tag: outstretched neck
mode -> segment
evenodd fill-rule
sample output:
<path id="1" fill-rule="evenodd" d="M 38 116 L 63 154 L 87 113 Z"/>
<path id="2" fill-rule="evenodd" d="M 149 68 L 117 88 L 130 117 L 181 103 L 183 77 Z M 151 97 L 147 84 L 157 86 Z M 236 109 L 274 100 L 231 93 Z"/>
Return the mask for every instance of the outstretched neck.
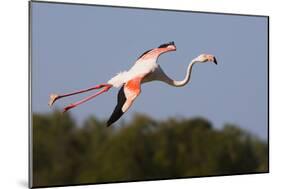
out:
<path id="1" fill-rule="evenodd" d="M 171 79 L 169 77 L 166 81 L 166 83 L 168 83 L 170 85 L 177 87 L 181 87 L 185 85 L 190 81 L 192 69 L 194 64 L 198 62 L 196 60 L 192 60 L 190 64 L 188 66 L 185 77 L 184 79 L 180 81 Z"/>

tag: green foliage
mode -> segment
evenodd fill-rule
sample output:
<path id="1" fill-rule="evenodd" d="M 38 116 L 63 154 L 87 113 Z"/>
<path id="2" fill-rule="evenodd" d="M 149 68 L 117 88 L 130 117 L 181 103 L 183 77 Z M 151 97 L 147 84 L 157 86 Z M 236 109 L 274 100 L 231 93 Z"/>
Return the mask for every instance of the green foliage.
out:
<path id="1" fill-rule="evenodd" d="M 85 121 L 82 127 L 78 127 L 69 114 L 63 114 L 56 112 L 47 115 L 33 114 L 33 186 L 46 186 L 123 181 L 138 180 L 145 180 L 201 176 L 268 172 L 268 145 L 255 137 L 233 125 L 227 125 L 221 130 L 215 130 L 208 121 L 202 118 L 184 119 L 170 119 L 163 121 L 157 121 L 145 115 L 135 115 L 134 119 L 128 123 L 124 122 L 117 128 L 105 126 L 105 122 L 92 117 Z"/>

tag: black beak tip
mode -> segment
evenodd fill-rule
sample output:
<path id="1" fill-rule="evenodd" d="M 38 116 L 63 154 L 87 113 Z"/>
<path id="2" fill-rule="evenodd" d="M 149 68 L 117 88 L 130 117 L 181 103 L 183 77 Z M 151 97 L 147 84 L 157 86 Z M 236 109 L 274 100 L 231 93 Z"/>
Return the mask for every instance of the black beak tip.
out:
<path id="1" fill-rule="evenodd" d="M 169 43 L 171 44 L 169 45 L 175 45 L 174 41 L 173 41 Z"/>
<path id="2" fill-rule="evenodd" d="M 217 61 L 215 57 L 214 56 L 214 61 L 213 61 L 217 66 Z"/>

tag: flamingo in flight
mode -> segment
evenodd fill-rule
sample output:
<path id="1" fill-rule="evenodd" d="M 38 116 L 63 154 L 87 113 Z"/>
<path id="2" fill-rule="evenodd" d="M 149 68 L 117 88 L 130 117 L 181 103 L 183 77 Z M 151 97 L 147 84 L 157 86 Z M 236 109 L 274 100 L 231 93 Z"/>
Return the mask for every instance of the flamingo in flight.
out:
<path id="1" fill-rule="evenodd" d="M 174 80 L 168 77 L 157 63 L 157 59 L 161 54 L 172 51 L 176 51 L 176 47 L 174 42 L 170 42 L 161 45 L 157 48 L 151 49 L 145 52 L 140 56 L 132 67 L 128 71 L 124 71 L 111 78 L 107 83 L 103 83 L 90 88 L 70 93 L 60 95 L 56 94 L 51 94 L 50 97 L 49 106 L 53 105 L 55 101 L 62 98 L 90 91 L 96 89 L 101 89 L 100 91 L 94 94 L 75 103 L 70 104 L 64 108 L 64 112 L 65 112 L 81 104 L 86 102 L 103 93 L 106 92 L 113 87 L 117 88 L 121 87 L 118 93 L 117 104 L 111 116 L 107 122 L 107 126 L 109 126 L 118 120 L 131 106 L 135 100 L 141 93 L 141 84 L 157 80 L 167 83 L 169 85 L 176 87 L 181 87 L 187 84 L 190 80 L 192 68 L 195 63 L 199 63 L 212 62 L 217 64 L 217 60 L 213 55 L 209 54 L 202 54 L 192 60 L 188 66 L 186 74 L 183 80 L 180 81 Z"/>

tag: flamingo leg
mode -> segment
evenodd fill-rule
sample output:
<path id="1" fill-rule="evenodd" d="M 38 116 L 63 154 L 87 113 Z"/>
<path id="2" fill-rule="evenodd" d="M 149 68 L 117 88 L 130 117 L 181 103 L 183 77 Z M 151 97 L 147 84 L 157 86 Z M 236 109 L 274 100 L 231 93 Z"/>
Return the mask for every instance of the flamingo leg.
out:
<path id="1" fill-rule="evenodd" d="M 69 105 L 65 107 L 63 112 L 69 111 L 68 110 L 73 108 L 92 99 L 101 94 L 108 91 L 112 86 L 112 85 L 107 84 L 107 85 L 103 87 L 105 88 L 100 91 L 94 94 L 79 101 Z"/>
<path id="2" fill-rule="evenodd" d="M 61 95 L 55 94 L 51 94 L 50 97 L 49 106 L 52 106 L 54 102 L 61 98 L 62 98 L 78 94 L 86 92 L 93 90 L 103 88 L 101 87 L 112 86 L 109 84 L 101 84 L 97 85 L 93 87 L 77 91 L 70 93 L 63 94 Z"/>

